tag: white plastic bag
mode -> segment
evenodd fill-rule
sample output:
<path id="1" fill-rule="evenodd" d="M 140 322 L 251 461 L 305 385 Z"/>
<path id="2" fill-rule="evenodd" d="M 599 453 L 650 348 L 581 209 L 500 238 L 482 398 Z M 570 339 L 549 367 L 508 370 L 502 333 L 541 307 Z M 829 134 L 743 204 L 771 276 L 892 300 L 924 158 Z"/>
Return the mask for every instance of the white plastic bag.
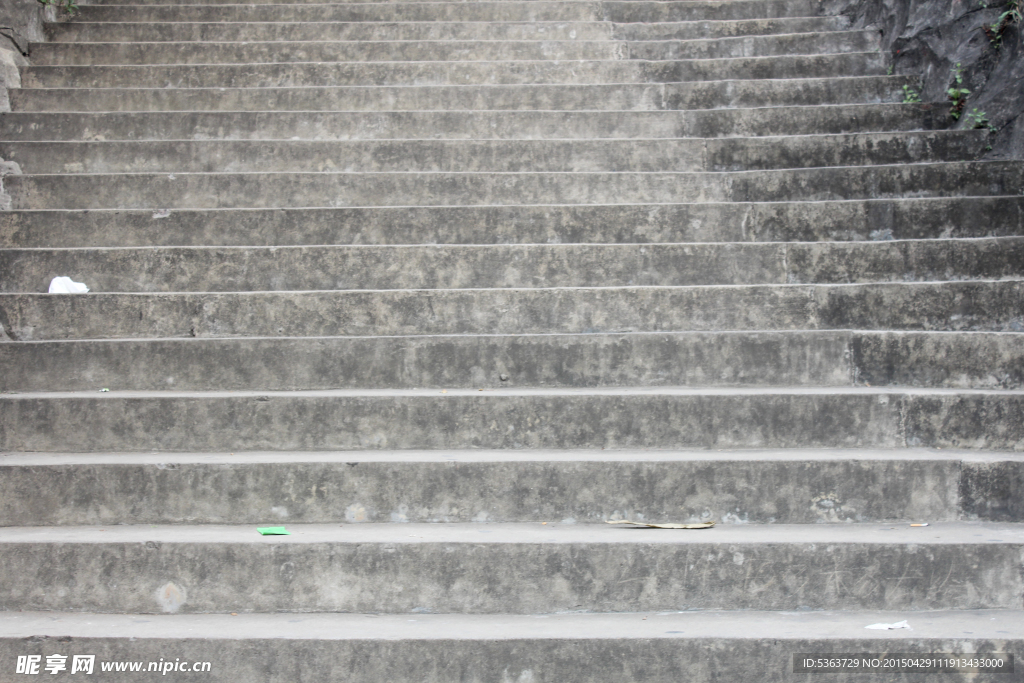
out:
<path id="1" fill-rule="evenodd" d="M 48 293 L 73 294 L 87 293 L 90 289 L 83 283 L 74 282 L 70 277 L 62 276 L 53 278 L 49 286 Z"/>
<path id="2" fill-rule="evenodd" d="M 900 622 L 885 624 L 887 623 L 878 623 L 869 625 L 864 628 L 868 629 L 885 630 L 908 629 L 912 630 L 907 621 L 905 620 Z"/>

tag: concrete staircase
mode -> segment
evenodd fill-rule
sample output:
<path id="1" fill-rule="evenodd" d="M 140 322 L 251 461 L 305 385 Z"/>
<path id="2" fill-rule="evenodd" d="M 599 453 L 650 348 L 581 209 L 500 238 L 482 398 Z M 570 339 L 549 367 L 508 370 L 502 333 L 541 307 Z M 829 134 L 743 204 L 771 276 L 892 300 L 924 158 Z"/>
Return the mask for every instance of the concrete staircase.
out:
<path id="1" fill-rule="evenodd" d="M 21 168 L 2 180 L 11 204 L 0 227 L 0 681 L 33 680 L 15 672 L 18 656 L 96 654 L 95 680 L 442 682 L 793 681 L 796 652 L 1024 652 L 1024 163 L 984 160 L 988 131 L 948 130 L 947 104 L 900 104 L 908 76 L 890 76 L 873 32 L 854 30 L 810 0 L 550 0 L 234 3 L 103 0 L 50 27 L 0 121 L 0 156 Z M 103 673 L 102 662 L 211 662 L 209 673 Z M 708 530 L 628 529 L 603 523 L 616 520 L 718 523 Z M 58 274 L 87 283 L 89 295 L 42 294 Z M 942 680 L 1024 681 L 1024 662 L 1014 674 L 947 674 Z M 830 674 L 829 681 L 897 681 L 904 673 Z M 869 623 L 904 621 L 914 630 L 864 630 Z M 293 535 L 261 537 L 255 527 L 279 525 Z"/>

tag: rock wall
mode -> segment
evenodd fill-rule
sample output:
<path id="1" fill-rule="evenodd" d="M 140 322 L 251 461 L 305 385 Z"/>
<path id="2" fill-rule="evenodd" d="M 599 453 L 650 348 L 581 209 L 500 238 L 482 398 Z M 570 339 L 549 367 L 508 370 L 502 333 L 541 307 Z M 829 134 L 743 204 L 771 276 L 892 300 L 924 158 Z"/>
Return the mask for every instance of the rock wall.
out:
<path id="1" fill-rule="evenodd" d="M 20 87 L 20 78 L 18 67 L 28 64 L 29 41 L 40 41 L 45 40 L 43 25 L 44 15 L 47 10 L 36 0 L 0 0 L 0 111 L 9 111 L 10 107 L 6 89 Z"/>
<path id="2" fill-rule="evenodd" d="M 1004 26 L 998 46 L 991 39 L 991 27 L 1010 6 L 1001 0 L 824 0 L 828 13 L 848 15 L 856 27 L 877 27 L 881 33 L 883 50 L 889 52 L 894 74 L 921 75 L 921 99 L 925 102 L 947 102 L 947 90 L 953 82 L 953 69 L 958 62 L 963 70 L 963 87 L 972 90 L 966 101 L 965 113 L 975 109 L 985 112 L 989 121 L 999 131 L 993 135 L 990 158 L 1024 158 L 1024 60 L 1020 22 Z M 949 120 L 952 127 L 962 128 L 974 126 L 966 116 L 957 121 Z"/>

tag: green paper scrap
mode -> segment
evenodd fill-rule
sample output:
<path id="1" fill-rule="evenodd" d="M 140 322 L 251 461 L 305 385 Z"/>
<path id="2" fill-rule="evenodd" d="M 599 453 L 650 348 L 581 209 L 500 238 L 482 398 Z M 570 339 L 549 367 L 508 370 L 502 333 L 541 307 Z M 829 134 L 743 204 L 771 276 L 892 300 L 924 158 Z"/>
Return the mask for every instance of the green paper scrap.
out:
<path id="1" fill-rule="evenodd" d="M 262 528 L 257 528 L 257 531 L 262 535 L 290 535 L 290 532 L 285 529 L 285 527 L 266 527 Z"/>

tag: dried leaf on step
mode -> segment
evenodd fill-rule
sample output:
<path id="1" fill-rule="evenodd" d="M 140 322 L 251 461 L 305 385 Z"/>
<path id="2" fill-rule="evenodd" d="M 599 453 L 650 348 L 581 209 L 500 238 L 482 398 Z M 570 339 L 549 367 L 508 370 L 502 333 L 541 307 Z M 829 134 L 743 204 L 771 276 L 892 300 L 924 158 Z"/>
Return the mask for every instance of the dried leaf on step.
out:
<path id="1" fill-rule="evenodd" d="M 627 520 L 616 520 L 614 521 L 605 521 L 609 524 L 627 524 L 639 527 L 666 529 L 705 529 L 715 526 L 715 522 L 689 523 L 652 523 L 638 522 Z"/>

